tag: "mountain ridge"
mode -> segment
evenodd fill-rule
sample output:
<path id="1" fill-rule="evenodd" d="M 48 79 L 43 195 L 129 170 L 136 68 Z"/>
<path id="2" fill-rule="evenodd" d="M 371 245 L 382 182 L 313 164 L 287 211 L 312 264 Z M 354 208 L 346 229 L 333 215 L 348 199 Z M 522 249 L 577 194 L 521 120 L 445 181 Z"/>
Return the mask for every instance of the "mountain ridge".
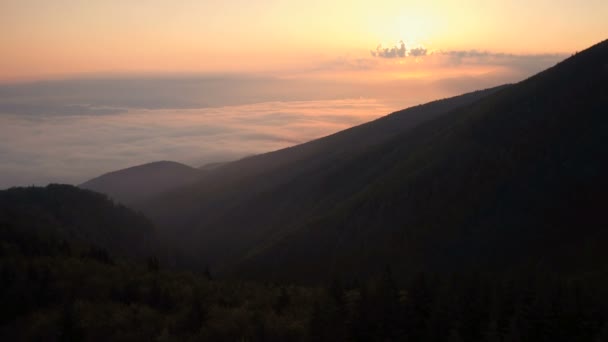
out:
<path id="1" fill-rule="evenodd" d="M 411 129 L 421 123 L 458 106 L 476 101 L 488 94 L 501 91 L 505 86 L 492 88 L 405 109 L 368 123 L 303 144 L 272 152 L 250 157 L 221 166 L 209 172 L 207 176 L 196 183 L 166 193 L 154 201 L 138 204 L 137 208 L 142 210 L 170 235 L 189 236 L 190 249 L 221 248 L 220 254 L 231 254 L 241 248 L 240 241 L 234 241 L 230 245 L 210 243 L 224 235 L 230 235 L 252 247 L 260 244 L 264 237 L 286 227 L 281 221 L 288 220 L 297 215 L 304 217 L 309 216 L 314 208 L 307 207 L 302 211 L 291 211 L 295 207 L 303 207 L 301 203 L 312 203 L 312 196 L 320 196 L 324 191 L 325 174 L 336 165 L 348 160 L 361 152 L 383 142 L 400 133 Z M 245 222 L 251 222 L 264 227 L 258 230 L 245 230 L 241 229 L 228 233 L 230 227 L 236 227 Z M 274 195 L 278 193 L 290 193 L 290 198 L 275 208 Z M 258 213 L 276 213 L 282 206 L 288 209 L 278 217 Z M 265 209 L 257 211 L 249 211 L 250 203 L 256 203 L 257 207 L 264 205 Z M 299 180 L 307 181 L 311 186 L 296 184 L 296 188 L 290 186 Z M 207 226 L 201 237 L 198 230 L 187 228 Z M 257 217 L 267 218 L 263 223 L 256 222 Z M 203 246 L 196 245 L 195 241 L 203 241 Z M 338 192 L 337 197 L 346 195 Z"/>
<path id="2" fill-rule="evenodd" d="M 100 176 L 91 179 L 79 185 L 79 187 L 103 193 L 118 201 L 127 205 L 132 205 L 143 200 L 160 194 L 171 189 L 191 183 L 204 175 L 203 171 L 197 169 L 184 164 L 172 161 L 156 161 L 106 173 Z"/>
<path id="3" fill-rule="evenodd" d="M 607 187 L 598 170 L 608 170 L 608 162 L 601 152 L 605 144 L 603 139 L 608 125 L 602 113 L 608 103 L 607 80 L 608 42 L 604 41 L 539 74 L 497 93 L 484 98 L 467 108 L 462 108 L 418 127 L 411 133 L 383 146 L 376 154 L 386 157 L 392 153 L 408 162 L 395 162 L 393 168 L 342 207 L 341 214 L 328 214 L 307 226 L 315 232 L 292 237 L 280 254 L 271 252 L 264 260 L 274 267 L 249 272 L 272 273 L 285 267 L 278 264 L 294 262 L 287 254 L 307 253 L 296 246 L 313 246 L 313 241 L 339 241 L 340 229 L 367 231 L 366 224 L 377 227 L 383 222 L 398 222 L 410 226 L 407 232 L 396 228 L 393 238 L 409 244 L 409 248 L 426 250 L 409 256 L 419 255 L 416 260 L 399 266 L 413 268 L 426 263 L 435 264 L 434 270 L 442 264 L 487 264 L 490 268 L 501 263 L 501 259 L 513 264 L 514 260 L 548 262 L 553 266 L 593 264 L 593 255 L 602 253 L 596 241 L 607 241 L 596 221 L 606 223 L 600 214 L 599 190 Z M 332 257 L 327 246 L 325 259 L 334 260 L 330 273 L 349 263 L 365 262 L 365 258 L 357 257 L 363 250 Z M 577 226 L 576 214 L 564 215 L 570 211 L 585 217 L 587 236 L 568 239 L 570 225 Z M 570 260 L 550 260 L 549 255 L 557 255 L 565 241 L 577 241 L 567 249 L 574 257 Z M 397 244 L 391 253 L 376 255 L 374 260 L 400 260 L 404 254 L 398 251 L 406 246 Z M 524 253 L 518 257 L 509 250 L 508 236 L 517 237 Z M 308 267 L 312 273 L 320 267 L 310 261 L 307 265 L 289 264 L 302 271 Z M 521 185 L 530 180 L 535 180 L 537 189 L 529 190 Z M 568 196 L 580 196 L 587 206 L 577 205 Z M 542 246 L 543 231 L 551 237 L 552 244 Z M 545 227 L 529 233 L 523 227 L 532 228 L 535 224 Z M 587 169 L 583 177 L 575 166 L 581 164 Z M 238 271 L 255 268 L 250 261 Z M 483 230 L 491 223 L 504 228 Z M 466 181 L 475 191 L 467 191 L 462 185 Z M 570 122 L 571 113 L 578 113 L 575 122 Z M 461 226 L 462 233 L 446 227 Z M 432 234 L 453 234 L 438 239 Z M 527 198 L 525 205 L 519 204 L 517 198 Z M 433 215 L 449 217 L 448 223 Z M 546 201 L 545 209 L 534 203 Z M 569 168 L 558 168 L 563 163 L 571 164 Z M 352 227 L 357 218 L 364 220 Z M 402 203 L 398 210 L 392 203 Z M 418 224 L 426 227 L 412 230 Z M 589 251 L 581 249 L 587 243 Z M 386 239 L 382 245 L 391 246 Z M 444 239 L 444 246 L 436 243 Z M 370 239 L 379 237 L 366 235 Z"/>
<path id="4" fill-rule="evenodd" d="M 158 244 L 155 227 L 143 215 L 109 199 L 106 195 L 68 185 L 52 184 L 43 187 L 16 187 L 0 191 L 0 232 L 3 236 L 2 241 L 9 237 L 20 236 L 24 250 L 35 250 L 36 241 L 50 240 L 43 243 L 44 248 L 65 242 L 100 248 L 115 255 L 133 258 L 142 258 L 157 253 Z M 22 236 L 30 236 L 26 240 Z"/>
<path id="5" fill-rule="evenodd" d="M 603 171 L 604 161 L 590 153 L 600 148 L 604 118 L 599 114 L 606 104 L 606 67 L 608 42 L 602 42 L 524 81 L 462 98 L 439 101 L 426 105 L 436 110 L 429 116 L 409 116 L 415 119 L 401 126 L 391 123 L 412 113 L 420 114 L 425 106 L 415 107 L 316 141 L 232 163 L 187 188 L 170 192 L 142 208 L 166 233 L 173 234 L 203 261 L 233 274 L 293 280 L 326 278 L 338 270 L 346 274 L 367 273 L 389 261 L 398 269 L 425 270 L 490 267 L 515 267 L 530 260 L 546 260 L 541 251 L 554 255 L 539 241 L 550 229 L 534 201 L 518 202 L 517 198 L 536 198 L 549 204 L 551 223 L 560 227 L 552 238 L 561 243 L 571 232 L 556 218 L 561 214 L 554 207 L 567 208 L 568 199 L 564 194 L 577 187 L 573 182 L 580 178 L 576 168 L 563 169 L 556 167 L 566 159 Z M 500 239 L 519 241 L 524 251 L 518 256 L 504 246 L 496 245 Z M 385 125 L 374 135 L 364 135 L 375 125 Z M 535 179 L 533 187 L 525 188 L 519 182 Z M 573 210 L 583 213 L 584 207 L 573 206 Z M 589 227 L 590 234 L 602 234 Z M 572 183 L 559 184 L 560 178 Z M 189 236 L 186 243 L 178 236 Z"/>

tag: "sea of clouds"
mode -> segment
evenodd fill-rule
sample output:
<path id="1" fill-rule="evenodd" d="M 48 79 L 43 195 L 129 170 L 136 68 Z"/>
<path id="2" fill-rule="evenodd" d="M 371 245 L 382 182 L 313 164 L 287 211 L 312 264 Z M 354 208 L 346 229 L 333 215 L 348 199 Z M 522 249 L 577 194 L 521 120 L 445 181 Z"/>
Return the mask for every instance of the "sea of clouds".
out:
<path id="1" fill-rule="evenodd" d="M 85 110 L 79 115 L 77 110 L 68 114 L 59 113 L 28 115 L 21 113 L 0 113 L 0 188 L 22 185 L 43 185 L 50 182 L 78 184 L 106 172 L 144 163 L 161 160 L 173 160 L 193 166 L 201 166 L 207 163 L 237 159 L 244 156 L 275 150 L 311 140 L 373 119 L 389 113 L 392 109 L 378 101 L 370 99 L 347 99 L 343 100 L 297 101 L 278 101 L 241 105 L 201 108 L 149 109 L 129 109 L 122 111 L 93 112 Z"/>
<path id="2" fill-rule="evenodd" d="M 42 185 L 52 182 L 78 184 L 107 172 L 154 161 L 171 160 L 197 167 L 207 163 L 229 161 L 253 154 L 271 151 L 301 143 L 336 132 L 410 106 L 522 79 L 553 64 L 562 57 L 555 55 L 520 56 L 473 51 L 434 52 L 407 49 L 403 45 L 394 51 L 379 48 L 368 58 L 361 61 L 343 58 L 318 68 L 289 77 L 214 74 L 144 75 L 94 75 L 70 79 L 0 84 L 0 189 L 13 186 Z M 371 75 L 382 75 L 381 80 L 366 78 Z"/>

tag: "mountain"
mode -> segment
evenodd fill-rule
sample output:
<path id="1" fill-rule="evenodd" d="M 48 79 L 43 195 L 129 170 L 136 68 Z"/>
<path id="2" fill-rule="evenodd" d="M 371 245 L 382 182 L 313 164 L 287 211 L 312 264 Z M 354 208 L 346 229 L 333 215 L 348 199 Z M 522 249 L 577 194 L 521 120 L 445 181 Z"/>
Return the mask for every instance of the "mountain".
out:
<path id="1" fill-rule="evenodd" d="M 148 214 L 173 240 L 205 261 L 241 275 L 300 280 L 325 279 L 337 273 L 355 275 L 373 272 L 390 263 L 397 269 L 444 271 L 486 269 L 502 270 L 532 264 L 555 268 L 581 271 L 604 266 L 605 254 L 602 247 L 607 240 L 604 194 L 608 191 L 606 141 L 608 129 L 608 44 L 606 40 L 518 84 L 416 107 L 322 139 L 276 152 L 249 158 L 221 167 L 192 186 L 165 194 L 144 206 Z"/>
<path id="2" fill-rule="evenodd" d="M 310 289 L 291 287 L 288 292 L 282 287 L 251 283 L 214 281 L 208 271 L 206 274 L 172 270 L 156 257 L 149 257 L 147 244 L 154 235 L 153 227 L 144 217 L 108 199 L 105 195 L 67 185 L 52 184 L 46 187 L 12 188 L 0 192 L 0 314 L 0 341 L 152 341 L 157 340 L 192 341 L 196 340 L 227 341 L 241 340 L 262 341 L 304 340 L 308 336 L 306 326 L 311 310 L 310 295 L 322 300 L 321 294 Z M 286 298 L 277 305 L 276 298 Z"/>
<path id="3" fill-rule="evenodd" d="M 0 226 L 1 242 L 15 241 L 22 251 L 46 249 L 55 251 L 66 243 L 102 249 L 115 255 L 137 258 L 146 257 L 153 254 L 157 245 L 155 228 L 144 216 L 112 201 L 102 194 L 68 185 L 51 184 L 46 187 L 11 188 L 0 192 Z"/>
<path id="4" fill-rule="evenodd" d="M 112 198 L 124 204 L 129 205 L 159 195 L 164 192 L 172 189 L 192 183 L 201 177 L 204 173 L 196 169 L 186 165 L 170 161 L 160 161 L 145 164 L 107 173 L 83 183 L 79 187 L 106 194 Z"/>
<path id="5" fill-rule="evenodd" d="M 204 164 L 205 165 L 199 167 L 198 169 L 205 171 L 213 170 L 217 168 L 226 164 L 228 162 L 212 162 L 214 163 L 210 163 Z"/>
<path id="6" fill-rule="evenodd" d="M 608 168 L 608 157 L 604 152 L 607 146 L 608 118 L 608 42 L 603 42 L 531 78 L 425 124 L 359 157 L 344 169 L 378 169 L 373 176 L 365 179 L 358 193 L 337 204 L 334 209 L 304 223 L 296 223 L 293 232 L 275 243 L 249 255 L 240 268 L 256 274 L 278 274 L 291 277 L 285 270 L 295 267 L 301 275 L 324 275 L 372 270 L 386 263 L 408 270 L 503 270 L 533 264 L 563 271 L 581 272 L 605 267 L 606 255 L 602 246 L 608 241 L 606 212 L 607 208 L 603 196 L 608 189 L 608 183 L 604 175 Z"/>
<path id="7" fill-rule="evenodd" d="M 371 122 L 307 143 L 269 153 L 249 157 L 208 169 L 204 178 L 179 189 L 170 191 L 147 202 L 134 203 L 135 207 L 142 210 L 159 225 L 169 241 L 173 240 L 185 254 L 189 252 L 204 265 L 210 264 L 218 268 L 243 256 L 243 252 L 252 250 L 286 232 L 291 224 L 312 217 L 333 207 L 334 202 L 353 194 L 358 190 L 360 184 L 334 191 L 330 186 L 336 171 L 365 152 L 424 122 L 440 116 L 455 108 L 472 103 L 485 96 L 503 90 L 504 86 L 428 103 L 397 112 Z M 341 170 L 356 176 L 363 176 L 366 170 Z M 349 175 L 336 175 L 342 178 Z"/>

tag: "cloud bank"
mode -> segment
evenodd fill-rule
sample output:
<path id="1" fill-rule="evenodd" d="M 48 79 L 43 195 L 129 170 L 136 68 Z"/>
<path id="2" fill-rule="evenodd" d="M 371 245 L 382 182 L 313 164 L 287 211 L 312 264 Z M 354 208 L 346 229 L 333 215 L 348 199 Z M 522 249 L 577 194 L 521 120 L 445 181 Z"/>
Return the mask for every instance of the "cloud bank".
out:
<path id="1" fill-rule="evenodd" d="M 189 109 L 131 109 L 124 112 L 99 115 L 48 115 L 40 116 L 9 114 L 0 114 L 0 189 L 17 185 L 44 184 L 50 182 L 79 183 L 105 172 L 157 160 L 173 160 L 195 166 L 210 162 L 231 160 L 255 153 L 267 152 L 314 139 L 373 119 L 392 110 L 376 100 L 353 99 L 349 100 L 271 102 L 247 105 Z"/>
<path id="2" fill-rule="evenodd" d="M 545 67 L 555 63 L 567 57 L 565 54 L 512 54 L 486 51 L 482 51 L 474 49 L 468 50 L 450 50 L 446 51 L 442 50 L 431 51 L 423 47 L 407 47 L 402 40 L 397 44 L 388 48 L 378 45 L 375 50 L 370 51 L 372 57 L 386 59 L 404 59 L 411 57 L 418 59 L 425 57 L 432 60 L 437 63 L 454 66 L 465 65 L 471 66 L 488 65 L 496 65 L 521 70 L 525 72 L 536 72 Z"/>
<path id="3" fill-rule="evenodd" d="M 253 75 L 133 75 L 46 81 L 16 84 L 0 84 L 0 189 L 15 185 L 44 184 L 51 182 L 79 183 L 105 172 L 157 160 L 173 160 L 195 166 L 211 162 L 235 159 L 246 155 L 274 150 L 323 136 L 409 106 L 506 83 L 517 82 L 562 60 L 565 56 L 556 54 L 538 55 L 514 55 L 473 50 L 431 51 L 421 47 L 407 47 L 402 42 L 391 48 L 379 47 L 371 54 L 376 57 L 346 56 L 282 75 L 260 77 Z"/>

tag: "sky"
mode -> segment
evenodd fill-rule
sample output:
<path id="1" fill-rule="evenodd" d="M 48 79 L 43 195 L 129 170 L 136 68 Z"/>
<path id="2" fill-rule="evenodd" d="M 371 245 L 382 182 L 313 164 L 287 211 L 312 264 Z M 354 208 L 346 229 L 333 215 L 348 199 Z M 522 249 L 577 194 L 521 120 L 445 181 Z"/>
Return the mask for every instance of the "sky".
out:
<path id="1" fill-rule="evenodd" d="M 429 50 L 475 50 L 517 54 L 571 53 L 605 39 L 608 33 L 605 17 L 608 12 L 608 2 L 601 0 L 538 0 L 410 1 L 406 0 L 370 1 L 343 0 L 327 1 L 232 0 L 218 1 L 184 0 L 115 0 L 93 1 L 69 0 L 2 0 L 0 14 L 0 52 L 2 59 L 0 66 L 0 78 L 6 80 L 33 79 L 90 73 L 157 72 L 273 72 L 283 74 L 313 69 L 340 59 L 369 59 L 371 50 L 382 44 L 389 47 L 404 41 L 408 47 L 423 47 Z M 414 68 L 394 68 L 395 73 L 416 74 Z"/>
<path id="2" fill-rule="evenodd" d="M 0 187 L 55 182 L 78 183 L 107 171 L 156 160 L 174 160 L 193 165 L 273 150 L 316 138 L 409 106 L 488 87 L 520 81 L 608 37 L 608 0 L 416 1 L 329 1 L 227 0 L 223 1 L 115 0 L 93 1 L 69 0 L 0 0 Z"/>

